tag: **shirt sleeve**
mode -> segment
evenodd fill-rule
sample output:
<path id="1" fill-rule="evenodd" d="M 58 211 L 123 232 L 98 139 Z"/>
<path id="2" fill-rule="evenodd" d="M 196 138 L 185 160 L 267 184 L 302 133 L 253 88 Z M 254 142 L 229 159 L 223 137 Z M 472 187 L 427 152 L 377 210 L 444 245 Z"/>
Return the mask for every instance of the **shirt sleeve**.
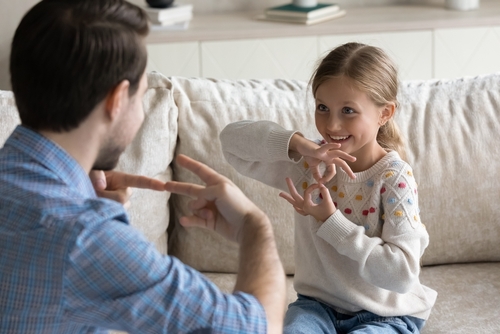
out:
<path id="1" fill-rule="evenodd" d="M 121 330 L 134 333 L 265 333 L 267 325 L 264 309 L 255 297 L 244 293 L 224 294 L 202 274 L 184 264 L 174 257 L 162 255 L 131 226 L 116 220 L 111 220 L 82 230 L 75 239 L 75 244 L 69 255 L 65 279 L 65 314 L 68 320 L 80 323 L 91 324 L 104 328 Z"/>

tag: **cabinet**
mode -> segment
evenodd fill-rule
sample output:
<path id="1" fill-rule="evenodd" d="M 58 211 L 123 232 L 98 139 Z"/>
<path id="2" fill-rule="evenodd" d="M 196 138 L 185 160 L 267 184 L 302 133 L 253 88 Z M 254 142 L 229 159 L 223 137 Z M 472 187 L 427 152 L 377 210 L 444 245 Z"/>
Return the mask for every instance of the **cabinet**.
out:
<path id="1" fill-rule="evenodd" d="M 434 77 L 439 78 L 447 78 L 454 77 L 469 76 L 500 71 L 500 26 L 494 27 L 482 27 L 470 28 L 448 29 L 438 29 L 434 31 Z"/>
<path id="2" fill-rule="evenodd" d="M 435 78 L 452 78 L 477 75 L 500 71 L 500 1 L 482 0 L 480 10 L 468 12 L 451 11 L 435 6 L 384 6 L 369 8 L 349 8 L 346 17 L 313 26 L 305 26 L 289 24 L 279 24 L 253 20 L 254 14 L 226 14 L 213 17 L 195 17 L 191 26 L 187 32 L 163 34 L 156 32 L 148 41 L 149 60 L 148 71 L 155 70 L 169 76 L 194 76 L 231 79 L 288 79 L 309 80 L 318 60 L 335 46 L 350 41 L 356 41 L 381 47 L 396 61 L 401 80 L 425 80 Z"/>

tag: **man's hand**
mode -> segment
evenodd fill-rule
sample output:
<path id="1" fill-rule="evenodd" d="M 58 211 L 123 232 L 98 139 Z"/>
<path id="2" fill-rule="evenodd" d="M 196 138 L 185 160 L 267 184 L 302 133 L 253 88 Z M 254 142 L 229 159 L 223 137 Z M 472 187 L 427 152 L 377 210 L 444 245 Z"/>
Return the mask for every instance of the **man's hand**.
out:
<path id="1" fill-rule="evenodd" d="M 286 180 L 290 193 L 281 192 L 279 196 L 287 200 L 299 214 L 306 216 L 307 215 L 312 215 L 317 220 L 323 222 L 331 216 L 336 210 L 335 204 L 334 204 L 329 191 L 323 184 L 313 184 L 306 189 L 303 197 L 298 193 L 295 186 L 290 178 L 286 178 Z M 318 188 L 322 198 L 319 204 L 314 203 L 312 199 L 312 192 Z"/>
<path id="2" fill-rule="evenodd" d="M 167 182 L 165 188 L 170 192 L 189 196 L 193 198 L 189 203 L 189 207 L 192 211 L 193 215 L 181 218 L 180 222 L 183 226 L 190 227 L 200 227 L 215 231 L 231 241 L 235 241 L 239 243 L 241 239 L 240 233 L 244 222 L 250 217 L 258 217 L 252 221 L 259 221 L 261 216 L 263 221 L 267 221 L 264 214 L 253 202 L 249 200 L 237 186 L 227 178 L 219 174 L 209 167 L 184 155 L 178 155 L 177 160 L 178 164 L 196 174 L 207 186 L 180 182 Z"/>
<path id="3" fill-rule="evenodd" d="M 132 188 L 138 188 L 149 189 L 159 191 L 165 191 L 165 183 L 158 180 L 142 176 L 128 174 L 115 171 L 110 171 L 92 170 L 89 174 L 89 176 L 96 192 L 96 194 L 100 197 L 111 199 L 123 204 L 125 208 L 129 208 L 130 204 L 129 200 L 132 194 Z"/>

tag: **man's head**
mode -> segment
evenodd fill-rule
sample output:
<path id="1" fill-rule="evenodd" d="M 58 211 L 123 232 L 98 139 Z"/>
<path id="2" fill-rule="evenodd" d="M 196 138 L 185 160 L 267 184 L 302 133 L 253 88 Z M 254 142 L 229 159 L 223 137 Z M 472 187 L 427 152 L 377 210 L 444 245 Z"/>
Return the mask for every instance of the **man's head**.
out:
<path id="1" fill-rule="evenodd" d="M 126 89 L 132 103 L 137 103 L 134 98 L 139 88 L 146 67 L 147 57 L 144 40 L 149 31 L 147 16 L 140 8 L 123 0 L 43 0 L 37 4 L 25 15 L 17 29 L 12 44 L 10 63 L 11 82 L 22 124 L 37 131 L 68 132 L 78 127 L 91 113 L 95 108 L 120 87 Z"/>

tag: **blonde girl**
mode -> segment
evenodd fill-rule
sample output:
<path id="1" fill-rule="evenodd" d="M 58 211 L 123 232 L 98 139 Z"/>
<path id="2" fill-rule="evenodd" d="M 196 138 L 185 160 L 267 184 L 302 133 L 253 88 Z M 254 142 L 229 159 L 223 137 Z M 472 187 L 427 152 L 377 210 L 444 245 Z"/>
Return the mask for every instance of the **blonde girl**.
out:
<path id="1" fill-rule="evenodd" d="M 393 118 L 398 105 L 397 99 L 398 83 L 396 68 L 384 51 L 378 48 L 357 43 L 347 43 L 332 50 L 320 63 L 311 80 L 312 91 L 315 101 L 315 121 L 322 140 L 310 140 L 303 137 L 300 132 L 285 129 L 274 123 L 266 121 L 245 121 L 229 124 L 220 134 L 225 158 L 241 173 L 286 191 L 279 194 L 295 208 L 295 266 L 294 287 L 298 294 L 297 300 L 289 305 L 285 320 L 285 333 L 418 333 L 428 317 L 436 298 L 436 293 L 419 282 L 420 259 L 430 239 L 419 217 L 417 186 L 411 168 L 404 160 L 404 144 Z M 301 195 L 298 190 L 308 185 Z"/>

